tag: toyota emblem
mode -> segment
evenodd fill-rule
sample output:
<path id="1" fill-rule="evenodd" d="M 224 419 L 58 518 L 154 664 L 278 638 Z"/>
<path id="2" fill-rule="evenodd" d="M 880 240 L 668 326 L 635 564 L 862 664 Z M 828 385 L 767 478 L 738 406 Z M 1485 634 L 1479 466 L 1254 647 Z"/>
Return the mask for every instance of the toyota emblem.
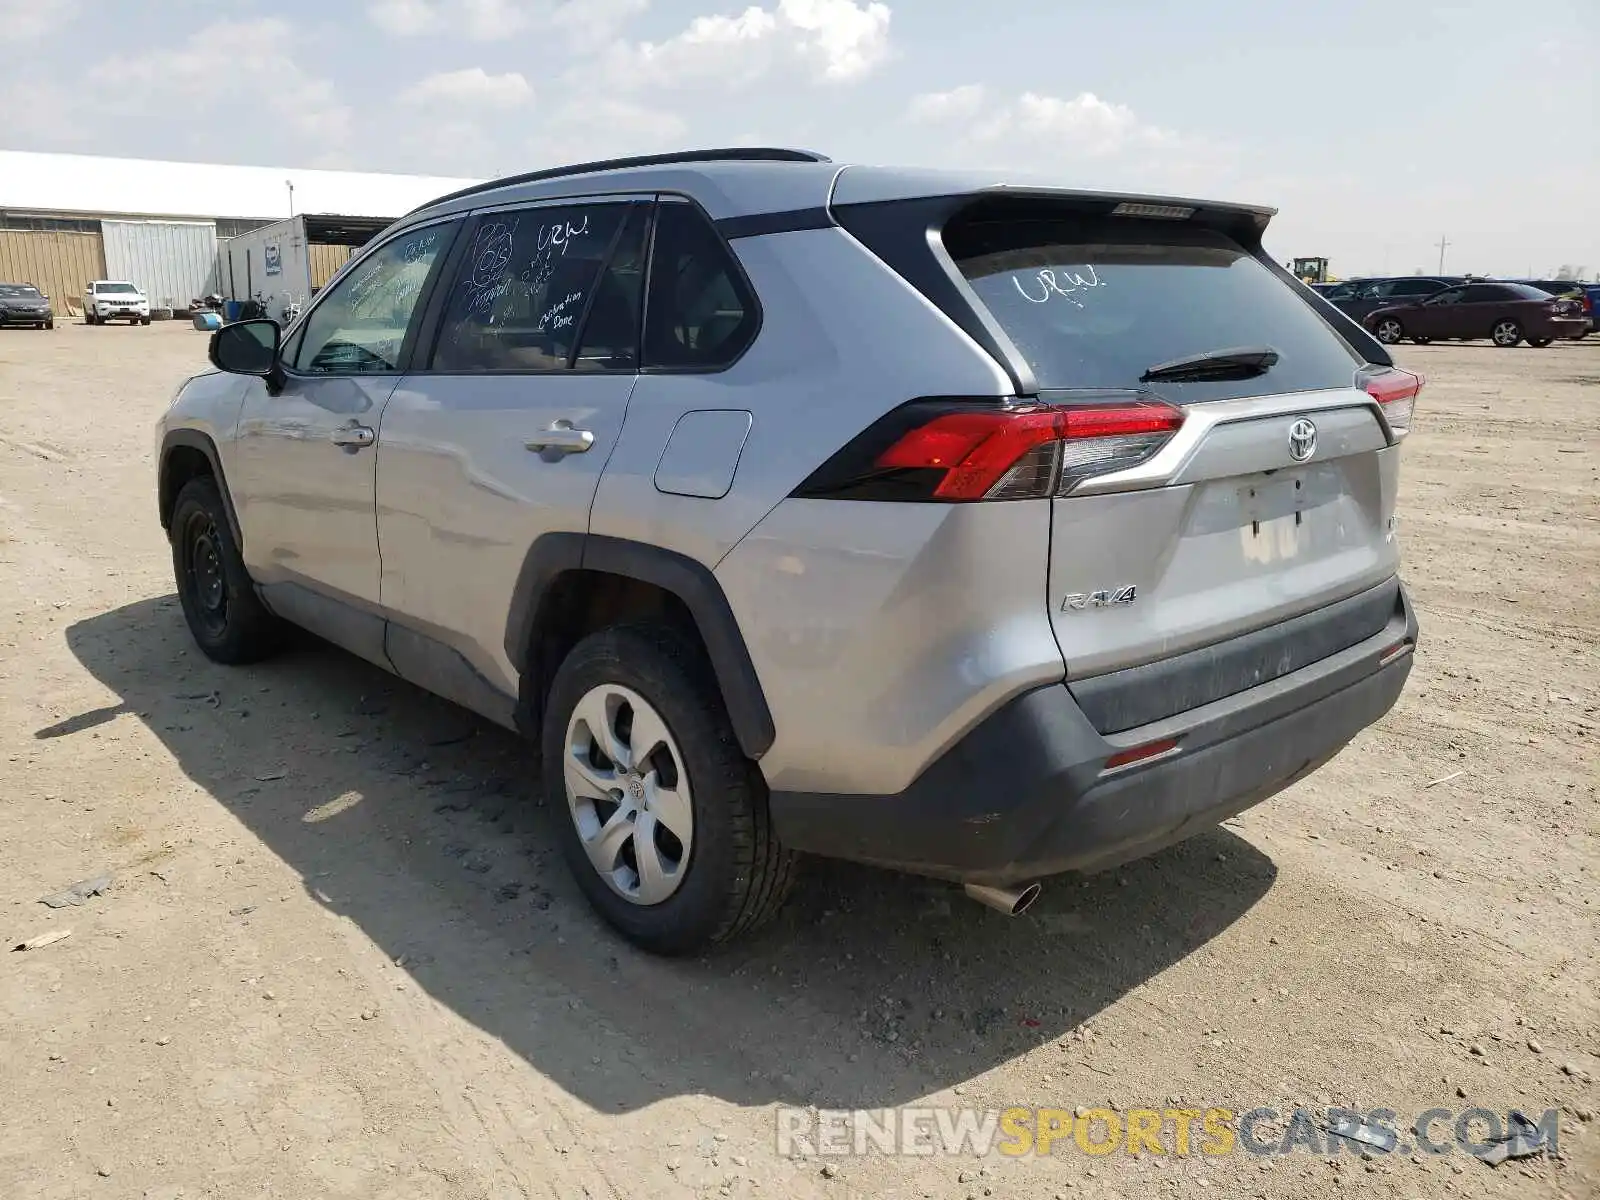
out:
<path id="1" fill-rule="evenodd" d="M 1288 443 L 1290 456 L 1294 461 L 1301 462 L 1308 460 L 1315 451 L 1317 440 L 1317 429 L 1313 422 L 1308 419 L 1302 418 L 1295 421 L 1290 427 Z"/>

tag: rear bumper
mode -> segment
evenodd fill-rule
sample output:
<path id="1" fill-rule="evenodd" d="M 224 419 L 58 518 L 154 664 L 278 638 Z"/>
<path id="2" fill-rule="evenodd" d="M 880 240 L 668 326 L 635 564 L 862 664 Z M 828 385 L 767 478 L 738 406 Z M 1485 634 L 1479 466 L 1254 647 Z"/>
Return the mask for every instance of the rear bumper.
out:
<path id="1" fill-rule="evenodd" d="M 1394 704 L 1408 676 L 1418 631 L 1414 615 L 1402 589 L 1392 618 L 1379 634 L 1283 677 L 1170 718 L 1113 735 L 1099 735 L 1064 685 L 1050 685 L 1022 695 L 993 713 L 898 795 L 879 796 L 773 792 L 771 810 L 778 835 L 792 849 L 969 882 L 1004 885 L 1068 871 L 1098 871 L 1148 855 L 1262 801 L 1316 769 Z M 1107 773 L 1103 763 L 1121 750 L 1175 737 L 1179 748 L 1163 757 Z"/>
<path id="2" fill-rule="evenodd" d="M 1588 318 L 1574 317 L 1572 318 L 1552 318 L 1544 335 L 1559 339 L 1572 339 L 1581 338 L 1589 332 L 1592 324 Z"/>

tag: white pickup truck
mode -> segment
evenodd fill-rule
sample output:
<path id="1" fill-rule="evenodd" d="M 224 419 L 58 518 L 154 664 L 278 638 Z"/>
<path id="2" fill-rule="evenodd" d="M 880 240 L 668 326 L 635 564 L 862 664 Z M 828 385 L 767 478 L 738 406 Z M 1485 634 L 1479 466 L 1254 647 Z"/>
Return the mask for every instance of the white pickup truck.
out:
<path id="1" fill-rule="evenodd" d="M 84 291 L 84 311 L 86 323 L 91 325 L 102 324 L 112 320 L 127 320 L 149 326 L 151 321 L 149 300 L 145 293 L 131 282 L 99 280 L 88 283 Z"/>

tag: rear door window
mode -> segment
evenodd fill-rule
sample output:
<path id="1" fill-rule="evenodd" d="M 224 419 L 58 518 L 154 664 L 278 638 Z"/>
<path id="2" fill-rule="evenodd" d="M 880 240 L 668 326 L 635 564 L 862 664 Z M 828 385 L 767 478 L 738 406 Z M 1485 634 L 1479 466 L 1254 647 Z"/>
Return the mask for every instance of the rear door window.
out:
<path id="1" fill-rule="evenodd" d="M 1152 389 L 1180 403 L 1350 386 L 1358 359 L 1353 349 L 1285 282 L 1224 233 L 1164 221 L 1071 217 L 1058 220 L 1013 219 L 952 222 L 943 233 L 946 247 L 975 293 L 1030 365 L 1041 389 Z M 1279 359 L 1266 373 L 1247 379 L 1141 383 L 1141 376 L 1153 366 L 1209 352 L 1245 347 L 1271 347 Z"/>
<path id="2" fill-rule="evenodd" d="M 571 368 L 582 325 L 606 266 L 630 219 L 640 238 L 646 204 L 612 203 L 550 206 L 485 214 L 480 220 L 446 303 L 431 366 L 437 372 L 541 372 Z M 615 364 L 631 369 L 635 361 L 635 310 L 608 292 L 601 306 L 609 331 L 591 356 L 590 367 Z"/>

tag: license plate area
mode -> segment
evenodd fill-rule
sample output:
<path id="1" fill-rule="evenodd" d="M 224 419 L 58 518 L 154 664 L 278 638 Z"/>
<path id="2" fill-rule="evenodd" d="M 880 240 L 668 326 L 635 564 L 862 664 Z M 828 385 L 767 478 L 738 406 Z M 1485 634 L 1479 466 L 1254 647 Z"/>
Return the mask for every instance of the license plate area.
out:
<path id="1" fill-rule="evenodd" d="M 1263 525 L 1286 519 L 1297 525 L 1302 523 L 1307 504 L 1307 480 L 1301 471 L 1284 471 L 1241 485 L 1237 489 L 1237 500 L 1241 523 L 1249 525 L 1252 536 L 1260 536 Z"/>

